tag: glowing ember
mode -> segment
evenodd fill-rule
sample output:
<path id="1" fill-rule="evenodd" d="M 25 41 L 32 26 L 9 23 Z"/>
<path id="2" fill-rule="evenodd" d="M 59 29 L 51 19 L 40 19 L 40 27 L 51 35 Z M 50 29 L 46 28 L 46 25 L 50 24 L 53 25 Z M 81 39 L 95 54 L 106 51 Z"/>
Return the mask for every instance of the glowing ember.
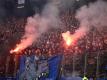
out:
<path id="1" fill-rule="evenodd" d="M 62 33 L 62 36 L 67 45 L 70 46 L 72 44 L 73 40 L 71 35 L 69 31 L 65 32 L 67 33 Z"/>

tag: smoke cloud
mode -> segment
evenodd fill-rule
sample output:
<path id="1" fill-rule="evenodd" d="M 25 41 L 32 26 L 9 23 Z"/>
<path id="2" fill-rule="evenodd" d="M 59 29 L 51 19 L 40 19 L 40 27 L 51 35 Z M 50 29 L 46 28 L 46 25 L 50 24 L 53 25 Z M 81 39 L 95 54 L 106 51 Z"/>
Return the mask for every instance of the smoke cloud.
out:
<path id="1" fill-rule="evenodd" d="M 60 23 L 59 14 L 58 6 L 57 5 L 55 1 L 49 1 L 45 7 L 44 8 L 41 14 L 36 14 L 32 17 L 29 17 L 27 20 L 27 22 L 25 28 L 25 33 L 21 40 L 21 42 L 16 46 L 16 50 L 12 51 L 12 52 L 25 49 L 26 48 L 30 46 L 34 43 L 36 42 L 37 38 L 39 38 L 41 35 L 42 34 L 46 32 L 49 28 L 58 28 L 58 24 Z"/>
<path id="2" fill-rule="evenodd" d="M 85 36 L 92 28 L 93 27 L 97 29 L 101 29 L 107 27 L 107 2 L 106 2 L 102 0 L 99 0 L 93 3 L 90 3 L 88 6 L 84 6 L 79 9 L 76 14 L 76 18 L 80 21 L 80 25 L 79 29 L 76 30 L 73 36 L 76 38 L 74 39 L 78 39 Z"/>

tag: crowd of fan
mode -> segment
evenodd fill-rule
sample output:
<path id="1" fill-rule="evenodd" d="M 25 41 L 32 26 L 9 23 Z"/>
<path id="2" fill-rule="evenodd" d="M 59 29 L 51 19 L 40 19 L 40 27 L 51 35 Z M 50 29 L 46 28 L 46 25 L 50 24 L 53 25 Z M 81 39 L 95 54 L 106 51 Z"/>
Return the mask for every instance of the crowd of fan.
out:
<path id="1" fill-rule="evenodd" d="M 62 14 L 60 18 L 64 24 L 60 25 L 62 27 L 59 29 L 51 29 L 40 37 L 34 45 L 31 45 L 33 46 L 29 48 L 24 51 L 25 54 L 32 54 L 32 53 L 36 54 L 40 56 L 42 55 L 46 57 L 49 57 L 53 55 L 60 54 L 64 54 L 66 59 L 64 64 L 72 64 L 72 56 L 75 52 L 76 56 L 80 56 L 76 59 L 78 60 L 78 64 L 81 60 L 79 59 L 82 59 L 82 53 L 83 55 L 86 51 L 91 53 L 91 52 L 105 49 L 104 37 L 103 34 L 96 30 L 91 30 L 88 35 L 78 41 L 77 45 L 74 47 L 65 48 L 64 42 L 62 38 L 62 32 L 65 32 L 69 30 L 71 33 L 72 35 L 79 26 L 79 22 L 75 19 L 75 15 L 70 13 L 71 12 L 67 12 L 63 14 Z M 6 21 L 0 23 L 0 53 L 4 54 L 9 53 L 9 50 L 15 46 L 20 40 L 21 36 L 24 34 L 24 30 L 26 22 L 26 18 L 23 18 L 19 19 L 12 17 L 14 18 L 9 18 L 5 20 Z M 91 61 L 90 63 L 92 63 Z"/>

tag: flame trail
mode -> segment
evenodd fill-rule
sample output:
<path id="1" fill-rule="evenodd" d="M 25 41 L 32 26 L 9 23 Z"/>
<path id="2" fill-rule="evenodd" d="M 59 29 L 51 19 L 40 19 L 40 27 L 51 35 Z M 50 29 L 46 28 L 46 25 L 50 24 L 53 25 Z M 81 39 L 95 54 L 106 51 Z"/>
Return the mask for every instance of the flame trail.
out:
<path id="1" fill-rule="evenodd" d="M 13 53 L 20 53 L 18 52 L 22 49 L 19 45 L 19 47 L 17 46 L 16 48 L 10 51 L 11 55 Z"/>

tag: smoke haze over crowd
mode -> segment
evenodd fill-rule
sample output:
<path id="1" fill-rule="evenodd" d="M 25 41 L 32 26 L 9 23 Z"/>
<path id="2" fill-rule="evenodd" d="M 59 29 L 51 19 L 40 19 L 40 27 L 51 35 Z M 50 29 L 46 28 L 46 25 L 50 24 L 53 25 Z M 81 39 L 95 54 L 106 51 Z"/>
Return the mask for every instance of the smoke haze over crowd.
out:
<path id="1" fill-rule="evenodd" d="M 90 3 L 87 7 L 86 5 L 81 7 L 77 12 L 76 14 L 76 18 L 78 19 L 80 23 L 80 27 L 77 29 L 73 35 L 75 38 L 76 39 L 78 39 L 85 36 L 92 28 L 93 27 L 100 30 L 102 28 L 107 27 L 107 21 L 106 23 L 107 19 L 107 16 L 106 18 L 107 14 L 107 2 L 106 2 L 102 0 L 99 0 L 93 3 Z"/>
<path id="2" fill-rule="evenodd" d="M 22 41 L 18 44 L 16 49 L 19 48 L 18 50 L 22 50 L 28 47 L 29 46 L 30 46 L 34 43 L 36 43 L 34 42 L 38 39 L 37 38 L 41 36 L 41 34 L 45 33 L 49 28 L 57 28 L 59 23 L 60 23 L 59 14 L 58 6 L 57 6 L 56 2 L 52 1 L 51 1 L 47 3 L 43 10 L 41 14 L 36 14 L 32 17 L 30 17 L 27 19 L 27 23 L 25 27 L 25 33 L 21 40 Z M 13 50 L 12 52 L 14 52 Z"/>
<path id="3" fill-rule="evenodd" d="M 59 9 L 59 5 L 61 5 L 61 1 L 63 0 L 58 1 L 52 0 L 54 1 L 49 1 L 44 7 L 41 14 L 36 14 L 32 17 L 30 17 L 27 19 L 27 23 L 25 27 L 25 33 L 21 40 L 20 44 L 17 45 L 17 47 L 20 47 L 19 50 L 22 50 L 26 48 L 36 42 L 37 38 L 39 38 L 41 35 L 42 34 L 48 31 L 49 28 L 58 28 L 58 24 L 61 22 L 59 18 L 59 14 L 60 10 Z M 81 7 L 78 11 L 77 9 L 76 17 L 79 21 L 80 22 L 80 26 L 75 32 L 72 36 L 74 40 L 78 40 L 80 38 L 84 37 L 91 29 L 93 27 L 98 28 L 96 29 L 101 28 L 107 26 L 106 20 L 107 22 L 107 16 L 106 18 L 107 14 L 107 2 L 101 1 L 103 0 L 99 0 L 93 3 L 90 3 L 87 7 L 86 5 Z M 73 0 L 69 3 L 75 2 Z"/>

